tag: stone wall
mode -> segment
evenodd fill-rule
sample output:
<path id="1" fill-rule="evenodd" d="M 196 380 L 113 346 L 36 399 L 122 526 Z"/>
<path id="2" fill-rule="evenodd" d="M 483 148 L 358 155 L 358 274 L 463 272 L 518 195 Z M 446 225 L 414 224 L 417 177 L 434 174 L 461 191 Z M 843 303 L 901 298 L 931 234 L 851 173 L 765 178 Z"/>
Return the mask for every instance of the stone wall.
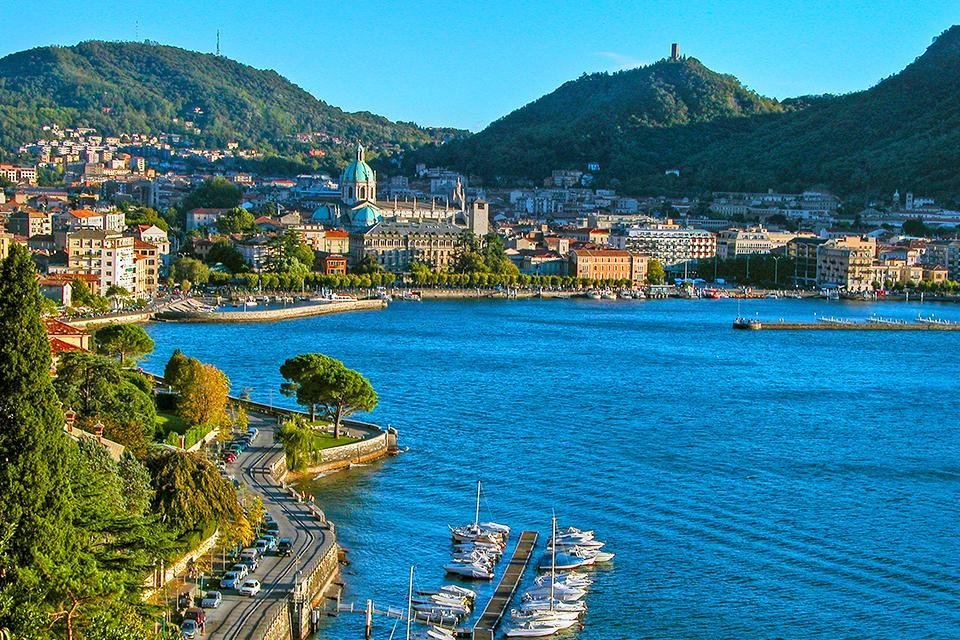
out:
<path id="1" fill-rule="evenodd" d="M 350 301 L 298 306 L 257 311 L 214 312 L 167 311 L 156 314 L 156 319 L 160 320 L 198 322 L 257 322 L 296 318 L 360 310 L 370 310 L 386 308 L 387 304 L 383 299 Z"/>

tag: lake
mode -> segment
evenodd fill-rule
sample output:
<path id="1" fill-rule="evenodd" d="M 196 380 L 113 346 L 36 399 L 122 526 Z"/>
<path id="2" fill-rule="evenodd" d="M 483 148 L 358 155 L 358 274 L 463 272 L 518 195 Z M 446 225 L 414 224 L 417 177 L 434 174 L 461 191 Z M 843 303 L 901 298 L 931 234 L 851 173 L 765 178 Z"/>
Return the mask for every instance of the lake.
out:
<path id="1" fill-rule="evenodd" d="M 369 419 L 396 427 L 409 452 L 374 465 L 336 473 L 310 484 L 349 552 L 344 602 L 405 606 L 409 566 L 415 565 L 417 588 L 439 586 L 450 551 L 448 525 L 473 521 L 476 480 L 484 480 L 481 517 L 548 535 L 552 511 L 561 524 L 593 529 L 617 556 L 610 566 L 596 571 L 581 640 L 633 638 L 960 638 L 960 432 L 956 424 L 960 409 L 960 332 L 749 332 L 730 329 L 739 308 L 735 300 L 600 301 L 581 300 L 394 302 L 388 309 L 259 324 L 151 324 L 148 329 L 158 346 L 144 367 L 159 372 L 174 347 L 226 370 L 236 392 L 248 388 L 254 399 L 293 406 L 279 391 L 279 365 L 287 358 L 310 350 L 332 355 L 368 376 L 381 398 Z M 865 318 L 874 313 L 913 320 L 920 313 L 960 321 L 960 305 L 763 299 L 743 302 L 742 313 L 768 320 L 813 320 L 819 315 Z M 326 623 L 325 639 L 361 639 L 363 616 L 343 615 Z M 388 637 L 392 622 L 378 621 L 378 637 Z"/>

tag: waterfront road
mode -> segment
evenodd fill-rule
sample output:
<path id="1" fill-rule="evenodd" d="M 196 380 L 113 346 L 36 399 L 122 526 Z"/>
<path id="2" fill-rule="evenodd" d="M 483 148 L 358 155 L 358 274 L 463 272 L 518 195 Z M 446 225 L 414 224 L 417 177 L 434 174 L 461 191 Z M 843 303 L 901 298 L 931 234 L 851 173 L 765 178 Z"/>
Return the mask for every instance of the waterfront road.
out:
<path id="1" fill-rule="evenodd" d="M 327 551 L 328 545 L 333 543 L 333 536 L 324 529 L 306 504 L 301 503 L 270 476 L 267 466 L 283 451 L 274 441 L 275 418 L 251 412 L 249 416 L 250 425 L 259 428 L 259 434 L 246 451 L 228 469 L 237 479 L 262 497 L 265 509 L 280 524 L 280 537 L 289 538 L 293 545 L 293 553 L 287 557 L 268 555 L 261 559 L 257 571 L 249 576 L 262 582 L 262 591 L 255 598 L 240 596 L 235 589 L 220 589 L 215 581 L 205 586 L 206 590 L 220 590 L 224 597 L 222 605 L 217 609 L 207 609 L 205 637 L 226 640 L 245 640 L 257 637 L 258 626 L 276 615 L 280 603 L 288 601 L 292 591 L 295 577 L 304 563 L 315 555 Z"/>

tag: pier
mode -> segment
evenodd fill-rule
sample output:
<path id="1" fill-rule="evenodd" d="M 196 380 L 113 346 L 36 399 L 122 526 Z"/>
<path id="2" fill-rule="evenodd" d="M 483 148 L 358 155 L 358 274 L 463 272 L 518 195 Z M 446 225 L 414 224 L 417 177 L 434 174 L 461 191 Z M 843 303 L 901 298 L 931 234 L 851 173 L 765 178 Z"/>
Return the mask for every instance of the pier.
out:
<path id="1" fill-rule="evenodd" d="M 937 322 L 927 321 L 912 322 L 900 321 L 880 321 L 876 319 L 860 322 L 830 318 L 817 322 L 766 322 L 755 320 L 739 323 L 735 322 L 733 326 L 736 329 L 763 330 L 802 330 L 855 331 L 960 331 L 960 323 Z"/>
<path id="2" fill-rule="evenodd" d="M 495 631 L 502 619 L 522 579 L 535 547 L 538 537 L 537 531 L 523 531 L 520 536 L 512 556 L 490 600 L 473 628 L 472 636 L 474 640 L 493 640 Z"/>

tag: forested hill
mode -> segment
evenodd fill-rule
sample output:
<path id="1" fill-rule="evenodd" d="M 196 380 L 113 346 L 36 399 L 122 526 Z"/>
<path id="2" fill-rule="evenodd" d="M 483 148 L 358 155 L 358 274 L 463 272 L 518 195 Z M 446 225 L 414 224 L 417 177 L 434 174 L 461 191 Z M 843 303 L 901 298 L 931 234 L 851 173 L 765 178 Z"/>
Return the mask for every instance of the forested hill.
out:
<path id="1" fill-rule="evenodd" d="M 567 82 L 554 91 L 498 120 L 476 135 L 436 151 L 437 160 L 486 177 L 541 178 L 555 168 L 575 168 L 594 161 L 607 165 L 623 136 L 634 136 L 642 130 L 681 127 L 687 125 L 782 111 L 782 106 L 747 89 L 734 77 L 713 72 L 694 58 L 663 60 L 646 67 L 612 73 L 585 74 L 576 80 Z"/>
<path id="2" fill-rule="evenodd" d="M 555 168 L 582 168 L 587 161 L 601 162 L 600 180 L 633 192 L 691 192 L 730 189 L 794 191 L 817 186 L 844 195 L 893 192 L 896 187 L 944 197 L 960 195 L 960 27 L 954 26 L 939 36 L 922 56 L 899 73 L 864 91 L 838 96 L 805 97 L 776 103 L 745 90 L 730 76 L 714 74 L 692 59 L 681 62 L 662 61 L 640 70 L 585 76 L 514 112 L 474 136 L 431 151 L 430 160 L 451 165 L 492 180 L 499 176 L 542 178 Z M 681 169 L 680 178 L 664 175 L 665 169 Z"/>
<path id="3" fill-rule="evenodd" d="M 87 41 L 70 47 L 43 47 L 15 53 L 0 59 L 0 146 L 7 149 L 39 137 L 42 125 L 56 123 L 62 126 L 91 126 L 106 134 L 129 132 L 187 132 L 197 145 L 218 145 L 234 140 L 249 146 L 288 153 L 297 148 L 289 136 L 301 132 L 319 132 L 352 140 L 360 138 L 373 144 L 388 142 L 413 147 L 429 141 L 436 132 L 407 123 L 396 123 L 368 112 L 349 113 L 321 101 L 274 71 L 256 69 L 221 56 L 147 43 Z M 195 134 L 183 123 L 190 120 L 202 132 Z M 311 143 L 323 147 L 321 137 Z"/>

